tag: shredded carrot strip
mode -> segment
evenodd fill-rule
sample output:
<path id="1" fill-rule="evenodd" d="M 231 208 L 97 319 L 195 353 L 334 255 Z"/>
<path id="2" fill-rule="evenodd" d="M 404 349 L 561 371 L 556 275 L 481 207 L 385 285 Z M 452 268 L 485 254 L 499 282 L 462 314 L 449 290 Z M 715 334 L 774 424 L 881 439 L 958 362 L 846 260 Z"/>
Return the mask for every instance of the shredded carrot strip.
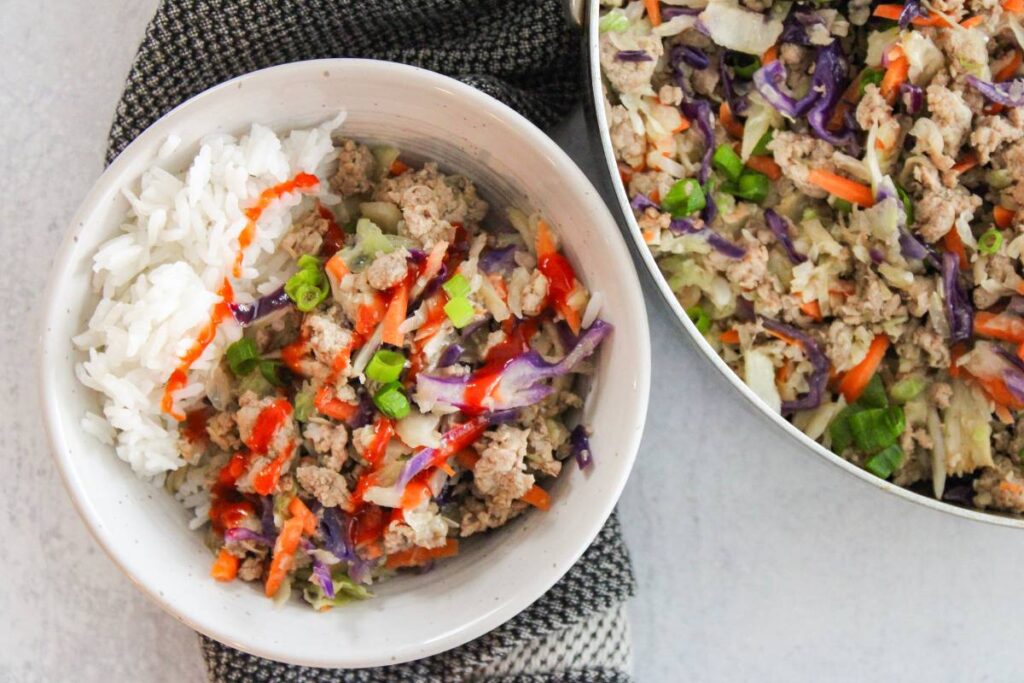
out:
<path id="1" fill-rule="evenodd" d="M 394 176 L 400 175 L 404 173 L 410 169 L 408 165 L 401 161 L 397 159 L 389 166 L 389 173 Z"/>
<path id="2" fill-rule="evenodd" d="M 778 45 L 773 45 L 764 52 L 761 59 L 763 65 L 767 65 L 778 60 Z"/>
<path id="3" fill-rule="evenodd" d="M 966 269 L 969 265 L 967 254 L 961 238 L 955 226 L 953 226 L 946 234 L 943 239 L 944 246 L 947 251 L 958 256 L 959 265 L 961 269 Z"/>
<path id="4" fill-rule="evenodd" d="M 738 344 L 740 340 L 738 331 L 735 329 L 731 329 L 722 333 L 719 338 L 722 343 L 729 344 Z"/>
<path id="5" fill-rule="evenodd" d="M 874 197 L 870 187 L 822 169 L 814 168 L 808 173 L 808 181 L 835 196 L 868 209 L 875 204 Z"/>
<path id="6" fill-rule="evenodd" d="M 963 155 L 963 157 L 950 169 L 957 173 L 963 173 L 977 166 L 979 161 L 977 154 L 971 151 Z"/>
<path id="7" fill-rule="evenodd" d="M 978 26 L 984 22 L 984 17 L 981 15 L 976 15 L 964 20 L 960 24 L 962 28 L 970 29 Z"/>
<path id="8" fill-rule="evenodd" d="M 859 398 L 877 370 L 890 344 L 889 338 L 885 335 L 877 335 L 872 342 L 865 357 L 860 363 L 845 374 L 837 387 L 850 404 Z"/>
<path id="9" fill-rule="evenodd" d="M 650 21 L 653 27 L 657 27 L 662 23 L 660 5 L 659 0 L 644 0 L 644 4 Z"/>
<path id="10" fill-rule="evenodd" d="M 382 342 L 399 347 L 403 346 L 404 340 L 404 335 L 400 330 L 400 326 L 405 322 L 409 297 L 409 285 L 404 281 L 393 288 L 393 292 L 382 322 Z"/>
<path id="11" fill-rule="evenodd" d="M 432 560 L 440 559 L 456 555 L 459 551 L 459 543 L 457 539 L 449 538 L 444 546 L 437 548 L 425 548 L 417 546 L 407 550 L 388 555 L 386 562 L 386 568 L 393 569 L 405 567 L 421 566 Z"/>
<path id="12" fill-rule="evenodd" d="M 998 205 L 994 207 L 993 212 L 994 221 L 999 228 L 1007 228 L 1011 226 L 1015 217 L 1015 212 L 1002 206 Z"/>
<path id="13" fill-rule="evenodd" d="M 303 529 L 303 521 L 295 516 L 284 522 L 282 529 L 275 542 L 271 561 L 265 585 L 265 594 L 269 597 L 273 597 L 277 592 L 294 565 L 294 556 L 300 542 Z"/>
<path id="14" fill-rule="evenodd" d="M 210 572 L 211 577 L 217 580 L 226 582 L 231 581 L 236 578 L 239 565 L 239 559 L 230 553 L 225 548 L 221 548 Z"/>
<path id="15" fill-rule="evenodd" d="M 520 499 L 541 510 L 547 511 L 551 505 L 550 495 L 541 487 L 534 484 Z"/>
<path id="16" fill-rule="evenodd" d="M 909 71 L 909 61 L 901 48 L 897 46 L 889 51 L 889 65 L 883 77 L 880 87 L 881 93 L 890 103 L 894 101 L 898 93 L 900 87 L 907 79 Z"/>
<path id="17" fill-rule="evenodd" d="M 986 311 L 978 311 L 975 316 L 973 328 L 975 335 L 1008 341 L 1024 345 L 1024 319 L 1005 313 L 996 314 Z"/>
<path id="18" fill-rule="evenodd" d="M 1024 0 L 1004 0 L 1002 6 L 1004 10 L 1010 13 L 1024 13 Z"/>
<path id="19" fill-rule="evenodd" d="M 301 520 L 303 533 L 308 536 L 312 535 L 316 532 L 317 522 L 316 517 L 306 505 L 296 496 L 290 502 L 288 508 L 289 512 L 292 516 Z"/>
<path id="20" fill-rule="evenodd" d="M 1003 405 L 997 404 L 994 411 L 998 419 L 1005 425 L 1010 425 L 1014 423 L 1013 417 L 1007 407 Z"/>
<path id="21" fill-rule="evenodd" d="M 339 252 L 333 255 L 325 264 L 325 272 L 332 278 L 334 282 L 339 282 L 350 272 Z"/>
<path id="22" fill-rule="evenodd" d="M 719 117 L 723 126 L 730 135 L 738 139 L 742 139 L 744 130 L 744 126 L 734 119 L 728 103 L 723 101 L 720 106 L 719 111 Z"/>
<path id="23" fill-rule="evenodd" d="M 816 299 L 812 301 L 803 303 L 800 306 L 800 310 L 806 315 L 807 315 L 816 321 L 821 321 L 823 317 L 819 303 Z"/>
<path id="24" fill-rule="evenodd" d="M 782 171 L 780 166 L 776 163 L 772 157 L 766 156 L 751 156 L 746 163 L 746 167 L 763 174 L 773 181 L 779 180 L 782 176 Z"/>

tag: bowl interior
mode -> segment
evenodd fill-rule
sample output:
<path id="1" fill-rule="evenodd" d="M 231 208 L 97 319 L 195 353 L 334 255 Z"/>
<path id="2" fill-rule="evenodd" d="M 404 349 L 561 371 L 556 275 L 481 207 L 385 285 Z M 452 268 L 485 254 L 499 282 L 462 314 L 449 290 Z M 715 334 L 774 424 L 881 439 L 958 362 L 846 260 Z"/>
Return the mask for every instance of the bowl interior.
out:
<path id="1" fill-rule="evenodd" d="M 503 105 L 458 82 L 410 67 L 357 60 L 323 60 L 276 67 L 223 84 L 174 110 L 137 139 L 102 176 L 83 205 L 56 260 L 48 296 L 41 370 L 44 389 L 44 408 L 57 460 L 74 502 L 100 543 L 135 583 L 183 621 L 206 634 L 247 651 L 280 660 L 317 666 L 357 667 L 395 663 L 433 654 L 481 635 L 525 608 L 561 577 L 594 538 L 613 507 L 629 473 L 643 427 L 649 383 L 649 334 L 638 280 L 617 227 L 595 190 L 563 153 L 537 129 Z M 386 142 L 474 179 L 494 202 L 541 210 L 559 229 L 567 252 L 586 283 L 606 296 L 602 316 L 617 328 L 603 348 L 584 416 L 592 428 L 596 464 L 586 474 L 569 465 L 555 484 L 551 511 L 526 515 L 499 531 L 467 544 L 459 556 L 422 575 L 404 575 L 375 588 L 376 598 L 321 615 L 294 601 L 275 608 L 256 587 L 238 582 L 222 586 L 207 577 L 212 559 L 199 534 L 187 531 L 185 511 L 163 490 L 136 478 L 112 450 L 83 433 L 78 423 L 86 410 L 97 410 L 98 398 L 75 381 L 74 364 L 82 358 L 69 341 L 83 327 L 96 300 L 89 286 L 91 257 L 97 246 L 114 235 L 128 205 L 119 189 L 132 186 L 171 133 L 181 138 L 181 146 L 161 165 L 180 171 L 193 156 L 203 135 L 220 131 L 242 133 L 255 121 L 280 131 L 315 124 L 343 109 L 349 113 L 341 134 L 365 140 Z"/>

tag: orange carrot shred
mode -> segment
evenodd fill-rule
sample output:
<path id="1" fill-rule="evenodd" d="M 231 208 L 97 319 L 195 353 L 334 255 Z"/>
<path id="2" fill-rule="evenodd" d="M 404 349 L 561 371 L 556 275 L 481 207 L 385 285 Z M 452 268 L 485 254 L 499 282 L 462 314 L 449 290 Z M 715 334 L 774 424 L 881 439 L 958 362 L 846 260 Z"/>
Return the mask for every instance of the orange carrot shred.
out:
<path id="1" fill-rule="evenodd" d="M 734 119 L 728 103 L 723 101 L 720 106 L 719 111 L 719 117 L 722 125 L 731 136 L 738 139 L 743 139 L 744 126 Z"/>
<path id="2" fill-rule="evenodd" d="M 393 569 L 425 565 L 429 561 L 457 555 L 459 550 L 459 543 L 457 539 L 449 538 L 444 546 L 437 548 L 425 548 L 417 546 L 407 550 L 388 555 L 386 562 L 386 568 Z"/>
<path id="3" fill-rule="evenodd" d="M 979 161 L 977 154 L 972 151 L 967 153 L 950 169 L 957 173 L 963 173 L 977 166 Z"/>
<path id="4" fill-rule="evenodd" d="M 981 15 L 976 15 L 963 20 L 960 24 L 962 28 L 971 29 L 978 26 L 984 22 L 984 17 Z"/>
<path id="5" fill-rule="evenodd" d="M 835 196 L 868 209 L 875 204 L 874 196 L 869 186 L 863 184 L 822 169 L 814 168 L 808 173 L 808 181 Z"/>
<path id="6" fill-rule="evenodd" d="M 738 344 L 740 340 L 738 331 L 735 329 L 731 329 L 722 333 L 719 338 L 722 343 L 729 344 Z"/>
<path id="7" fill-rule="evenodd" d="M 822 314 L 819 302 L 814 300 L 809 302 L 805 302 L 800 305 L 800 310 L 806 315 L 817 321 L 821 321 L 823 317 Z"/>
<path id="8" fill-rule="evenodd" d="M 226 548 L 221 548 L 217 557 L 211 569 L 211 577 L 218 581 L 228 582 L 236 578 L 239 565 L 239 558 L 228 552 Z"/>
<path id="9" fill-rule="evenodd" d="M 534 485 L 521 497 L 521 500 L 541 510 L 547 511 L 551 505 L 550 495 L 541 487 Z"/>
<path id="10" fill-rule="evenodd" d="M 999 228 L 1007 228 L 1011 226 L 1015 217 L 1015 212 L 1002 206 L 998 205 L 994 207 L 993 212 L 994 221 Z"/>
<path id="11" fill-rule="evenodd" d="M 782 172 L 781 168 L 774 160 L 771 156 L 751 156 L 746 163 L 746 167 L 763 174 L 773 181 L 779 180 L 782 176 Z"/>
<path id="12" fill-rule="evenodd" d="M 778 45 L 773 45 L 764 52 L 761 59 L 763 65 L 767 65 L 777 60 L 778 58 Z"/>
<path id="13" fill-rule="evenodd" d="M 316 517 L 306 505 L 296 496 L 290 501 L 288 509 L 292 516 L 301 520 L 303 525 L 303 533 L 309 537 L 315 533 L 317 525 Z"/>
<path id="14" fill-rule="evenodd" d="M 955 226 L 953 226 L 946 234 L 943 239 L 943 245 L 947 251 L 958 256 L 959 265 L 961 269 L 966 269 L 969 265 L 967 254 L 961 238 Z"/>
<path id="15" fill-rule="evenodd" d="M 877 370 L 890 344 L 889 338 L 885 335 L 877 335 L 872 342 L 863 360 L 856 366 L 848 371 L 843 377 L 838 386 L 839 391 L 843 394 L 849 404 L 855 401 L 860 397 Z"/>
<path id="16" fill-rule="evenodd" d="M 644 4 L 650 21 L 653 27 L 657 27 L 662 23 L 660 5 L 660 0 L 644 0 Z"/>

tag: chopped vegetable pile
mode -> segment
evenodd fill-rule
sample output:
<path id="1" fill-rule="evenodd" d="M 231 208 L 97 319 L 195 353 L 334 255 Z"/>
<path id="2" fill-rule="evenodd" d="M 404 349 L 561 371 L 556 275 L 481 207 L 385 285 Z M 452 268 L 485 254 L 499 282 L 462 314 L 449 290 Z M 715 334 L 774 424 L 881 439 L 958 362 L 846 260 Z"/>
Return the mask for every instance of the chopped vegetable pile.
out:
<path id="1" fill-rule="evenodd" d="M 604 1 L 598 36 L 610 137 L 641 234 L 694 326 L 771 408 L 844 458 L 887 480 L 959 504 L 1024 515 L 1024 280 L 1021 276 L 1024 196 L 1024 4 L 1015 0 L 911 0 L 905 3 L 744 0 Z"/>
<path id="2" fill-rule="evenodd" d="M 184 384 L 166 387 L 165 413 L 181 420 L 179 450 L 187 465 L 167 475 L 167 486 L 179 495 L 197 483 L 208 495 L 209 543 L 217 554 L 210 573 L 215 579 L 260 582 L 266 595 L 281 601 L 296 591 L 318 611 L 370 596 L 367 586 L 401 568 L 427 568 L 433 562 L 459 553 L 459 539 L 499 527 L 531 507 L 546 510 L 552 503 L 546 488 L 570 457 L 583 469 L 594 461 L 586 428 L 574 419 L 584 400 L 575 378 L 592 370 L 595 354 L 612 327 L 598 318 L 599 297 L 592 298 L 561 251 L 556 233 L 541 217 L 510 210 L 507 223 L 493 221 L 484 229 L 488 208 L 468 179 L 442 174 L 432 162 L 418 168 L 399 160 L 398 149 L 368 147 L 350 140 L 339 143 L 336 174 L 329 180 L 334 204 L 307 196 L 277 248 L 289 257 L 287 271 L 259 291 L 273 290 L 258 300 L 239 303 L 225 286 L 209 327 L 233 319 L 245 334 L 229 345 L 205 385 L 206 395 L 184 399 L 176 393 Z M 259 238 L 259 207 L 252 211 L 250 240 Z"/>

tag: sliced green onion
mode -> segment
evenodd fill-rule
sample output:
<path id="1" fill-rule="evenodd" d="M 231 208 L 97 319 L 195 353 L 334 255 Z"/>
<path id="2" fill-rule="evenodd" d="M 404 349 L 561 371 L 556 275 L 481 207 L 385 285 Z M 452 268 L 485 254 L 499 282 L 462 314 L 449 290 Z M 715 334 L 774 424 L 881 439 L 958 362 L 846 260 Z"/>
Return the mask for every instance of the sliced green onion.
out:
<path id="1" fill-rule="evenodd" d="M 915 212 L 912 200 L 908 193 L 900 186 L 896 185 L 896 191 L 903 204 L 908 226 L 913 226 L 915 222 Z"/>
<path id="2" fill-rule="evenodd" d="M 374 402 L 379 410 L 388 417 L 395 419 L 401 419 L 410 413 L 410 404 L 402 389 L 400 382 L 391 382 L 378 391 L 373 398 Z"/>
<path id="3" fill-rule="evenodd" d="M 894 444 L 885 448 L 868 459 L 865 463 L 864 468 L 881 478 L 887 479 L 899 468 L 903 461 L 904 457 L 904 453 L 899 445 Z"/>
<path id="4" fill-rule="evenodd" d="M 919 375 L 910 375 L 894 383 L 890 389 L 890 396 L 894 402 L 901 404 L 905 403 L 913 399 L 920 394 L 927 385 L 927 381 Z"/>
<path id="5" fill-rule="evenodd" d="M 978 249 L 981 254 L 986 255 L 990 255 L 995 254 L 999 250 L 1003 243 L 1003 236 L 1001 232 L 994 228 L 990 228 L 978 238 Z"/>
<path id="6" fill-rule="evenodd" d="M 853 438 L 849 422 L 849 418 L 858 410 L 852 406 L 847 406 L 833 419 L 829 426 L 829 431 L 832 451 L 838 454 L 842 454 L 846 450 L 853 445 Z"/>
<path id="7" fill-rule="evenodd" d="M 733 69 L 736 76 L 740 78 L 748 79 L 752 78 L 753 74 L 760 68 L 762 64 L 760 59 L 756 56 L 740 55 L 740 57 L 749 60 L 743 63 L 733 65 Z"/>
<path id="8" fill-rule="evenodd" d="M 454 326 L 461 329 L 470 323 L 475 316 L 476 312 L 472 304 L 464 297 L 458 297 L 452 299 L 444 306 L 444 310 L 447 316 Z"/>
<path id="9" fill-rule="evenodd" d="M 470 287 L 469 283 L 461 273 L 457 273 L 441 286 L 442 288 L 450 298 L 466 297 L 470 292 Z"/>
<path id="10" fill-rule="evenodd" d="M 330 286 L 325 274 L 321 269 L 320 259 L 304 253 L 298 260 L 299 270 L 289 278 L 285 285 L 285 293 L 295 302 L 298 309 L 303 312 L 309 312 L 315 309 L 329 294 Z"/>
<path id="11" fill-rule="evenodd" d="M 861 408 L 887 408 L 889 404 L 885 389 L 880 375 L 876 373 L 871 379 L 856 402 L 856 405 Z"/>
<path id="12" fill-rule="evenodd" d="M 258 365 L 260 361 L 260 357 L 254 342 L 250 339 L 244 338 L 235 342 L 228 347 L 226 351 L 226 358 L 233 374 L 240 377 L 250 374 Z"/>
<path id="13" fill-rule="evenodd" d="M 271 384 L 277 387 L 281 387 L 285 385 L 279 375 L 279 369 L 281 365 L 280 361 L 270 360 L 262 360 L 259 364 L 259 370 L 261 375 Z"/>
<path id="14" fill-rule="evenodd" d="M 310 391 L 304 391 L 295 395 L 294 402 L 294 419 L 300 422 L 306 422 L 314 412 L 314 394 Z"/>
<path id="15" fill-rule="evenodd" d="M 629 19 L 621 9 L 613 9 L 599 19 L 599 33 L 612 32 L 622 32 L 628 29 L 630 24 Z"/>
<path id="16" fill-rule="evenodd" d="M 769 129 L 759 140 L 752 151 L 751 154 L 755 156 L 763 156 L 769 154 L 768 146 L 773 139 L 773 129 Z"/>
<path id="17" fill-rule="evenodd" d="M 692 178 L 677 181 L 665 195 L 662 200 L 662 208 L 676 218 L 684 218 L 706 207 L 706 198 L 698 181 Z"/>
<path id="18" fill-rule="evenodd" d="M 905 418 L 902 408 L 895 406 L 890 408 L 875 408 L 862 410 L 853 414 L 849 419 L 850 427 L 855 445 L 862 452 L 871 453 L 895 444 L 905 428 Z"/>
<path id="19" fill-rule="evenodd" d="M 833 207 L 837 212 L 847 214 L 851 213 L 853 209 L 853 205 L 848 201 L 843 199 L 837 198 L 833 198 Z"/>
<path id="20" fill-rule="evenodd" d="M 741 175 L 743 171 L 743 162 L 739 155 L 727 144 L 722 144 L 717 147 L 712 158 L 713 165 L 726 176 L 729 180 L 736 181 Z"/>
<path id="21" fill-rule="evenodd" d="M 374 354 L 366 368 L 366 377 L 373 381 L 385 384 L 398 380 L 404 367 L 405 357 L 402 353 L 385 349 L 381 349 Z"/>
<path id="22" fill-rule="evenodd" d="M 698 330 L 702 335 L 706 334 L 710 329 L 711 325 L 711 319 L 707 312 L 699 305 L 696 305 L 686 309 L 687 314 Z"/>
<path id="23" fill-rule="evenodd" d="M 862 72 L 859 83 L 859 92 L 862 97 L 865 93 L 866 88 L 869 84 L 880 85 L 884 77 L 885 73 L 883 70 L 870 68 Z"/>
<path id="24" fill-rule="evenodd" d="M 1001 190 L 1006 188 L 1013 184 L 1013 176 L 1010 169 L 994 169 L 987 172 L 985 176 L 985 181 L 992 189 Z"/>
<path id="25" fill-rule="evenodd" d="M 302 284 L 298 288 L 293 290 L 289 295 L 295 302 L 297 309 L 303 312 L 311 312 L 322 302 L 326 299 L 328 293 L 327 290 L 312 285 Z"/>
<path id="26" fill-rule="evenodd" d="M 743 199 L 757 203 L 764 201 L 767 197 L 770 187 L 770 181 L 766 175 L 749 170 L 742 173 L 738 181 L 735 195 Z"/>

